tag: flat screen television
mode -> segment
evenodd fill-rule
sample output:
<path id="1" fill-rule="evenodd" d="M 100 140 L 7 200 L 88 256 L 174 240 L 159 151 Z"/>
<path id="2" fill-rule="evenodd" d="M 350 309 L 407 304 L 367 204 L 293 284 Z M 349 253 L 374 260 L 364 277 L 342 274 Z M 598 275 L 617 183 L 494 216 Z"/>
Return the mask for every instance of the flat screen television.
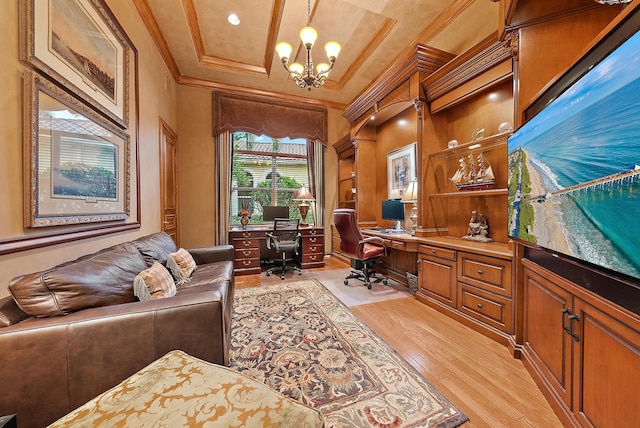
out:
<path id="1" fill-rule="evenodd" d="M 285 206 L 263 206 L 263 221 L 273 221 L 277 218 L 282 218 L 289 219 L 289 207 Z"/>
<path id="2" fill-rule="evenodd" d="M 392 199 L 388 200 L 382 200 L 382 219 L 386 220 L 390 220 L 394 221 L 394 230 L 402 230 L 401 221 L 405 219 L 404 204 L 398 199 Z"/>
<path id="3" fill-rule="evenodd" d="M 548 250 L 556 257 L 566 256 L 565 260 L 637 284 L 640 273 L 640 33 L 635 33 L 640 26 L 640 13 L 632 13 L 607 35 L 526 110 L 524 124 L 508 139 L 509 211 L 509 236 L 537 249 Z"/>

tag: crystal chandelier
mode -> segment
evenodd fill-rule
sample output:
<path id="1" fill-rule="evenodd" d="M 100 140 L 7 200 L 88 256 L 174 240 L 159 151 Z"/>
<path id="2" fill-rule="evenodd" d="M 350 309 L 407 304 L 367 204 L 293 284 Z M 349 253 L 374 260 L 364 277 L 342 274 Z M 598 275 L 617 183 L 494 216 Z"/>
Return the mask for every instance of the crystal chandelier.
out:
<path id="1" fill-rule="evenodd" d="M 341 45 L 335 41 L 330 41 L 325 44 L 325 48 L 330 64 L 324 63 L 319 63 L 316 68 L 316 74 L 314 74 L 313 62 L 311 56 L 311 50 L 318 36 L 317 30 L 310 26 L 310 0 L 308 0 L 308 14 L 307 25 L 301 29 L 299 34 L 306 51 L 306 61 L 304 65 L 297 63 L 288 64 L 292 50 L 292 45 L 286 42 L 280 42 L 274 47 L 285 68 L 293 78 L 297 86 L 301 88 L 306 88 L 310 91 L 313 87 L 318 88 L 323 86 L 330 70 L 333 68 L 336 59 L 341 49 Z"/>

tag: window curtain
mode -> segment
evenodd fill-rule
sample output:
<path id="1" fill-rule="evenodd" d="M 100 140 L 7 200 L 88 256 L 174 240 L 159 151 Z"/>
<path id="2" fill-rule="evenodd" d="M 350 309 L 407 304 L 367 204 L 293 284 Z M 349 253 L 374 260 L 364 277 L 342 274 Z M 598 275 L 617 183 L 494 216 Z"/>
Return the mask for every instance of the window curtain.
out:
<path id="1" fill-rule="evenodd" d="M 214 242 L 218 245 L 228 244 L 228 230 L 230 226 L 229 221 L 231 190 L 232 168 L 232 134 L 227 131 L 214 136 L 215 148 L 216 183 L 214 184 L 215 200 L 217 204 L 217 217 L 218 221 L 215 230 Z"/>
<path id="2" fill-rule="evenodd" d="M 319 140 L 307 140 L 307 157 L 309 185 L 310 191 L 315 198 L 315 202 L 311 202 L 311 207 L 314 218 L 315 225 L 324 226 L 325 222 L 325 204 L 324 167 L 325 152 L 326 148 Z"/>

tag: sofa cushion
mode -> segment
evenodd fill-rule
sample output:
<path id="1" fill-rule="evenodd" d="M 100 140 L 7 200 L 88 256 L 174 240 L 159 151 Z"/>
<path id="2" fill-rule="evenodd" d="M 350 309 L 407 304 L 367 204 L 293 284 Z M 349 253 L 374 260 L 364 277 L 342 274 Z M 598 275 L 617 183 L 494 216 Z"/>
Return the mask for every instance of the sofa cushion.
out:
<path id="1" fill-rule="evenodd" d="M 176 280 L 177 284 L 181 285 L 190 280 L 190 276 L 196 268 L 196 262 L 188 251 L 182 248 L 177 251 L 168 255 L 166 266 Z"/>
<path id="2" fill-rule="evenodd" d="M 39 317 L 63 315 L 86 308 L 119 304 L 135 301 L 133 290 L 133 283 L 135 276 L 147 267 L 144 259 L 135 246 L 126 242 L 108 251 L 96 253 L 93 257 L 84 257 L 74 263 L 69 263 L 47 270 L 16 277 L 10 281 L 9 291 L 20 308 L 29 315 Z"/>
<path id="3" fill-rule="evenodd" d="M 178 286 L 178 289 L 181 289 L 205 286 L 209 284 L 221 282 L 230 282 L 233 277 L 233 262 L 229 261 L 210 263 L 203 265 L 199 265 L 192 275 L 189 282 Z"/>
<path id="4" fill-rule="evenodd" d="M 140 252 L 146 261 L 147 267 L 151 267 L 155 261 L 165 266 L 169 254 L 177 251 L 176 244 L 170 236 L 164 232 L 158 232 L 138 239 L 132 242 Z"/>
<path id="5" fill-rule="evenodd" d="M 28 318 L 30 316 L 20 309 L 15 302 L 12 297 L 9 296 L 4 298 L 0 299 L 0 327 L 6 327 L 20 322 Z"/>
<path id="6" fill-rule="evenodd" d="M 156 261 L 152 266 L 139 273 L 134 280 L 134 295 L 142 301 L 152 300 L 174 296 L 176 293 L 176 286 L 173 278 L 167 269 Z"/>

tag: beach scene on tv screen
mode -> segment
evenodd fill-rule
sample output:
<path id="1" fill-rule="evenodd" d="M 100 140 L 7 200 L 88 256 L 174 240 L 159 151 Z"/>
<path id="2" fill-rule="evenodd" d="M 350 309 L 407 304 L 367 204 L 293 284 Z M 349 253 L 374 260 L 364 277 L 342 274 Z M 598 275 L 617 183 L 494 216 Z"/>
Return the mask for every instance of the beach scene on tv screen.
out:
<path id="1" fill-rule="evenodd" d="M 509 201 L 509 235 L 551 250 L 640 279 L 640 152 L 640 33 L 637 33 L 591 70 L 511 136 L 508 143 Z"/>

